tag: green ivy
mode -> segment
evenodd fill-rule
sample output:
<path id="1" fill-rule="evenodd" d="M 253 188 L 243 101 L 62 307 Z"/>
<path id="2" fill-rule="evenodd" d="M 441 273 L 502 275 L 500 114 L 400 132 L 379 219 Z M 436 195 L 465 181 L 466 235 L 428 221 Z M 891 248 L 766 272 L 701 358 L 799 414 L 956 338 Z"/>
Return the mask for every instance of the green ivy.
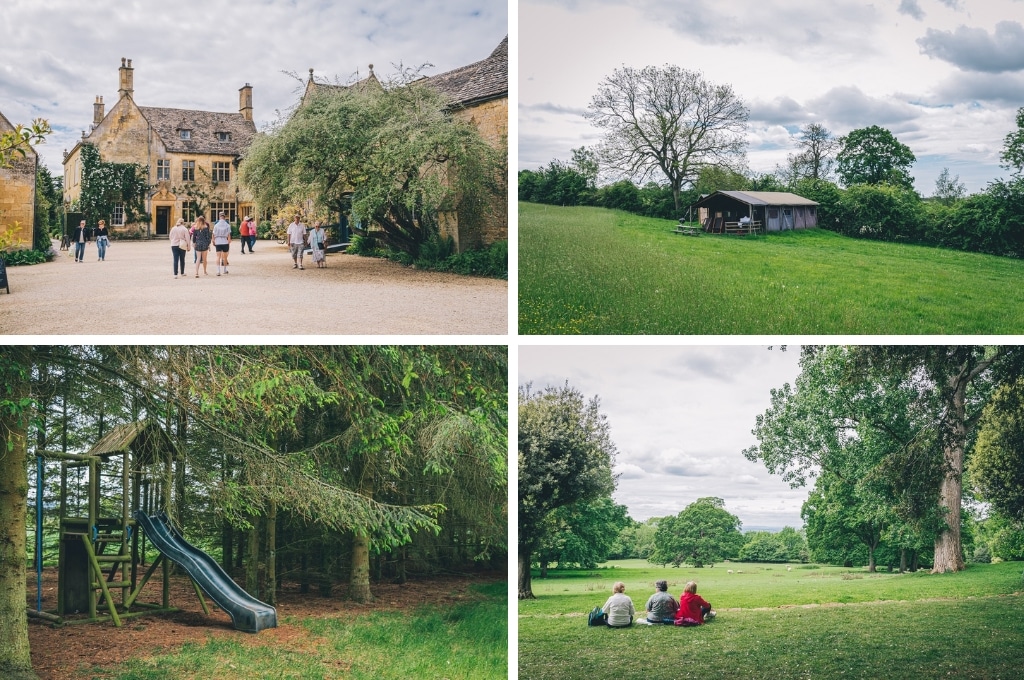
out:
<path id="1" fill-rule="evenodd" d="M 102 161 L 98 150 L 93 144 L 83 143 L 80 152 L 82 163 L 82 184 L 79 207 L 88 222 L 93 223 L 100 219 L 104 219 L 111 224 L 115 205 L 124 205 L 126 224 L 149 220 L 149 216 L 145 211 L 145 200 L 149 188 L 147 168 L 138 163 L 115 163 Z"/>

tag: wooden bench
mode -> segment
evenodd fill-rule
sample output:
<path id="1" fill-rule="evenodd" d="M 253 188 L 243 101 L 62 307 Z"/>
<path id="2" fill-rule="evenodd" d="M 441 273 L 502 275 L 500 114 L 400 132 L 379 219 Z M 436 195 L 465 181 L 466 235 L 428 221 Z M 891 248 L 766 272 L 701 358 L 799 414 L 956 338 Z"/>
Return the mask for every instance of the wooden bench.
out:
<path id="1" fill-rule="evenodd" d="M 691 236 L 700 236 L 702 231 L 700 227 L 687 225 L 681 222 L 673 231 L 673 233 Z"/>

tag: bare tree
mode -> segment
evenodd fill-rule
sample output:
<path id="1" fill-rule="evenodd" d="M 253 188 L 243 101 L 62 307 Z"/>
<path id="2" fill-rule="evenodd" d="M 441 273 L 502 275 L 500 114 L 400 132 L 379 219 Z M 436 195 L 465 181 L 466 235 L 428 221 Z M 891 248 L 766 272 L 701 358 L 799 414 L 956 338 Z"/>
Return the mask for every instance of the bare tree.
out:
<path id="1" fill-rule="evenodd" d="M 839 146 L 839 142 L 829 130 L 819 123 L 809 123 L 800 130 L 801 138 L 797 141 L 802 151 L 787 156 L 787 166 L 783 172 L 791 183 L 803 178 L 820 179 L 828 179 L 832 174 L 835 162 L 833 155 Z"/>
<path id="2" fill-rule="evenodd" d="M 729 85 L 717 85 L 706 80 L 700 72 L 686 70 L 674 65 L 660 67 L 648 66 L 641 70 L 623 66 L 602 81 L 584 116 L 605 133 L 597 152 L 602 166 L 642 183 L 662 173 L 672 190 L 676 210 L 680 210 L 680 193 L 683 187 L 694 182 L 701 168 L 712 164 L 740 170 L 745 164 L 747 108 Z"/>

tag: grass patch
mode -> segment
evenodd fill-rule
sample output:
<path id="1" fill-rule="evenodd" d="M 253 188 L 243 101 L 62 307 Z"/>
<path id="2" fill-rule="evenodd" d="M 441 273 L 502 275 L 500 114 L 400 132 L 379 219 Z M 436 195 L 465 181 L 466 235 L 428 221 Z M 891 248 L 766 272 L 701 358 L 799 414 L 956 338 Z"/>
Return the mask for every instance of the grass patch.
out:
<path id="1" fill-rule="evenodd" d="M 851 239 L 821 229 L 753 237 L 703 236 L 696 238 L 671 234 L 674 222 L 597 208 L 564 207 L 519 203 L 519 331 L 524 334 L 1018 334 L 1024 326 L 1024 261 L 952 250 Z"/>
<path id="2" fill-rule="evenodd" d="M 624 561 L 592 579 L 605 587 L 593 592 L 584 591 L 585 581 L 577 578 L 534 580 L 535 601 L 519 602 L 519 677 L 533 679 L 619 677 L 624 668 L 643 668 L 644 678 L 674 678 L 721 673 L 744 678 L 873 677 L 919 677 L 1016 678 L 1024 658 L 1024 627 L 1019 624 L 1022 605 L 1020 564 L 975 565 L 960 574 L 876 574 L 834 567 L 787 571 L 784 565 L 727 564 L 708 569 L 661 569 L 639 561 Z M 695 629 L 637 626 L 627 629 L 587 628 L 584 612 L 605 601 L 615 580 L 622 580 L 639 610 L 653 590 L 653 580 L 668 577 L 672 594 L 678 594 L 686 580 L 698 580 L 700 593 L 717 607 L 718 617 L 713 623 Z"/>
<path id="3" fill-rule="evenodd" d="M 474 587 L 475 598 L 455 605 L 437 606 L 424 604 L 409 612 L 378 611 L 357 617 L 325 618 L 308 618 L 297 622 L 308 632 L 313 644 L 261 645 L 234 640 L 211 640 L 201 645 L 189 644 L 170 654 L 134 660 L 107 672 L 102 676 L 127 680 L 160 680 L 174 678 L 256 677 L 263 678 L 349 678 L 353 680 L 427 678 L 505 680 L 508 672 L 507 585 L 503 582 Z"/>

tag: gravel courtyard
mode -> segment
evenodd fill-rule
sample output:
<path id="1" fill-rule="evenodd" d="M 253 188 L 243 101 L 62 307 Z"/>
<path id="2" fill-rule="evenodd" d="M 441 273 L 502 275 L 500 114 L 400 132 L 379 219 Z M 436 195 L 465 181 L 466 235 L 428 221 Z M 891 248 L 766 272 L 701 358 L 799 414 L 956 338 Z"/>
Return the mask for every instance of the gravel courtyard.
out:
<path id="1" fill-rule="evenodd" d="M 113 242 L 103 262 L 98 261 L 95 243 L 87 244 L 85 262 L 75 263 L 72 255 L 62 250 L 52 263 L 7 268 L 11 295 L 0 289 L 0 333 L 7 335 L 262 335 L 293 334 L 340 335 L 507 335 L 508 290 L 507 281 L 422 271 L 379 259 L 340 254 L 328 255 L 326 269 L 317 269 L 307 255 L 304 270 L 293 269 L 287 246 L 260 240 L 256 254 L 241 254 L 237 241 L 231 244 L 229 274 L 217 277 L 213 251 L 209 255 L 208 275 L 196 279 L 191 251 L 186 257 L 187 277 L 173 278 L 170 244 L 166 240 Z"/>

